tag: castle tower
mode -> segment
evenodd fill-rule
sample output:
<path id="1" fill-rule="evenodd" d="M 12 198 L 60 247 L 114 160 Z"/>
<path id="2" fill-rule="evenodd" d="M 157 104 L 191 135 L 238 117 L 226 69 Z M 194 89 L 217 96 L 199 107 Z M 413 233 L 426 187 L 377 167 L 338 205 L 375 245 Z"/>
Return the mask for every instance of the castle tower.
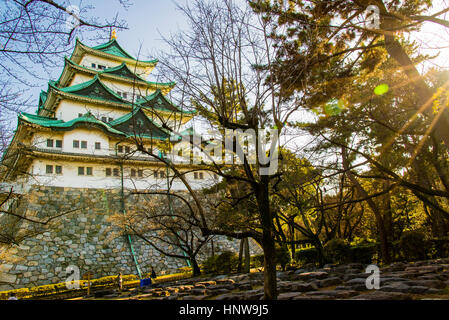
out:
<path id="1" fill-rule="evenodd" d="M 167 190 L 167 169 L 164 163 L 136 149 L 136 143 L 140 143 L 146 150 L 165 150 L 181 139 L 179 135 L 174 135 L 164 128 L 169 127 L 181 134 L 193 135 L 192 131 L 184 126 L 195 115 L 178 107 L 165 96 L 176 84 L 147 81 L 148 77 L 157 64 L 157 60 L 141 61 L 129 55 L 113 37 L 109 42 L 97 46 L 89 47 L 78 40 L 70 58 L 66 57 L 60 77 L 55 81 L 49 81 L 47 90 L 40 93 L 36 114 L 22 112 L 18 116 L 18 125 L 13 138 L 2 159 L 3 168 L 0 177 L 4 185 L 3 196 L 11 188 L 21 201 L 15 207 L 28 217 L 36 216 L 44 217 L 66 212 L 73 212 L 59 218 L 53 229 L 22 240 L 21 246 L 13 246 L 9 253 L 14 262 L 0 261 L 0 282 L 8 284 L 0 286 L 0 290 L 65 281 L 67 277 L 66 266 L 75 265 L 83 272 L 91 271 L 97 277 L 121 273 L 136 274 L 136 266 L 146 273 L 151 265 L 158 271 L 173 271 L 186 265 L 182 260 L 166 257 L 136 238 L 132 243 L 123 238 L 107 239 L 111 228 L 107 217 L 137 203 L 125 203 L 123 190 Z M 186 177 L 196 189 L 216 182 L 216 177 L 205 171 L 186 173 Z M 170 190 L 181 191 L 185 189 L 184 185 L 175 179 Z M 182 166 L 182 159 L 178 159 L 181 163 L 180 170 L 186 172 L 192 169 L 189 160 Z M 223 242 L 223 246 L 238 247 L 238 243 Z M 216 241 L 214 250 L 219 251 L 220 244 Z M 135 246 L 130 251 L 129 244 Z"/>

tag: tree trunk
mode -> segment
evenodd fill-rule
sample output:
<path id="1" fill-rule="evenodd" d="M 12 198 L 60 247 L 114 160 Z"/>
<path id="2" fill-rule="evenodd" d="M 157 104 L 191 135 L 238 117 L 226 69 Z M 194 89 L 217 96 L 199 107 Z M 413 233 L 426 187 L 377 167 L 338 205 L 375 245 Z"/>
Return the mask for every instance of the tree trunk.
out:
<path id="1" fill-rule="evenodd" d="M 367 198 L 366 202 L 373 212 L 375 216 L 377 224 L 380 241 L 381 247 L 381 251 L 382 261 L 387 264 L 391 263 L 391 258 L 388 238 L 387 235 L 382 214 L 375 202 L 371 199 L 366 191 L 349 169 L 349 164 L 347 160 L 346 153 L 346 148 L 342 146 L 342 162 L 343 166 L 348 178 L 363 198 Z"/>
<path id="2" fill-rule="evenodd" d="M 250 260 L 249 243 L 249 238 L 245 238 L 244 245 L 244 258 L 245 256 L 244 267 L 243 272 L 246 273 L 250 273 Z"/>
<path id="3" fill-rule="evenodd" d="M 244 245 L 244 240 L 247 238 L 244 238 L 240 239 L 240 246 L 239 250 L 238 261 L 237 271 L 239 274 L 242 270 L 243 251 Z"/>
<path id="4" fill-rule="evenodd" d="M 275 242 L 273 228 L 273 219 L 270 207 L 268 189 L 269 181 L 267 176 L 261 176 L 261 181 L 255 188 L 262 229 L 262 246 L 264 253 L 264 300 L 273 300 L 277 299 L 276 263 L 275 258 Z"/>
<path id="5" fill-rule="evenodd" d="M 194 277 L 197 276 L 201 275 L 201 272 L 198 264 L 195 258 L 196 257 L 190 257 L 190 259 L 192 266 L 193 275 Z"/>
<path id="6" fill-rule="evenodd" d="M 296 245 L 295 242 L 295 232 L 294 227 L 292 222 L 290 225 L 289 223 L 289 229 L 291 241 L 290 245 L 291 247 L 291 257 L 293 261 L 295 258 Z"/>

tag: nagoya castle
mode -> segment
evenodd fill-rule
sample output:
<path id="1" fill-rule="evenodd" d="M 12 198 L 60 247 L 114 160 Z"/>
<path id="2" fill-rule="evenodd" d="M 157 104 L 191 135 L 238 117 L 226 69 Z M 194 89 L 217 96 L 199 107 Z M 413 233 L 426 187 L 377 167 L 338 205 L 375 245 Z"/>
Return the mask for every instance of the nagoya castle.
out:
<path id="1" fill-rule="evenodd" d="M 163 145 L 175 145 L 182 135 L 193 135 L 193 130 L 188 125 L 195 113 L 184 111 L 166 97 L 176 84 L 147 81 L 148 77 L 157 64 L 157 60 L 141 61 L 133 57 L 120 46 L 114 35 L 108 43 L 90 47 L 78 40 L 71 56 L 65 58 L 63 69 L 57 81 L 49 81 L 47 90 L 40 93 L 36 113 L 20 113 L 13 139 L 3 155 L 1 176 L 4 195 L 11 190 L 13 195 L 4 205 L 3 210 L 10 210 L 30 218 L 35 217 L 43 218 L 69 212 L 53 221 L 53 227 L 33 235 L 27 234 L 18 245 L 13 245 L 8 252 L 8 259 L 0 261 L 0 290 L 61 282 L 67 278 L 66 266 L 76 265 L 82 274 L 89 271 L 98 277 L 121 273 L 140 275 L 151 271 L 151 265 L 158 273 L 171 272 L 188 265 L 188 260 L 167 257 L 136 237 L 124 236 L 110 237 L 113 227 L 108 219 L 111 215 L 132 210 L 140 201 L 131 195 L 130 190 L 167 190 L 170 172 L 164 163 L 146 153 L 136 150 L 136 140 L 146 149 L 163 155 Z M 216 183 L 216 177 L 206 171 L 187 172 L 193 165 L 181 163 L 179 167 L 194 188 L 200 188 Z M 216 237 L 214 242 L 205 246 L 202 254 L 206 257 L 211 251 L 236 250 L 238 242 Z M 14 220 L 12 230 L 18 236 L 26 224 L 29 228 L 35 227 L 26 221 Z M 185 188 L 179 179 L 172 179 L 170 191 L 182 192 Z M 173 136 L 166 128 L 167 125 L 180 135 Z M 166 246 L 165 250 L 180 250 Z"/>

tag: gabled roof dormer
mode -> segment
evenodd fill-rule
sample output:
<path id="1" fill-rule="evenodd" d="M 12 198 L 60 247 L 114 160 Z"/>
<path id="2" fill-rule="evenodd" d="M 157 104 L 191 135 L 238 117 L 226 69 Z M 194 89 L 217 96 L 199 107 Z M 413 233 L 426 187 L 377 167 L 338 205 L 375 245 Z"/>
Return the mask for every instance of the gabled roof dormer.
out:
<path id="1" fill-rule="evenodd" d="M 93 79 L 89 81 L 68 87 L 64 88 L 57 89 L 63 92 L 74 94 L 94 99 L 105 100 L 121 103 L 129 103 L 123 99 L 117 94 L 101 82 L 98 75 L 95 75 Z"/>
<path id="2" fill-rule="evenodd" d="M 153 110 L 153 109 L 171 112 L 174 113 L 182 113 L 189 114 L 194 113 L 189 111 L 184 111 L 182 110 L 162 94 L 161 90 L 157 89 L 154 93 L 148 96 L 142 98 L 136 101 L 136 104 L 148 110 Z"/>
<path id="3" fill-rule="evenodd" d="M 166 130 L 162 128 L 155 123 L 143 112 L 141 107 L 137 107 L 131 112 L 119 118 L 109 122 L 109 125 L 120 131 L 125 132 L 129 136 L 134 136 L 153 139 L 164 140 L 168 139 L 170 137 L 170 133 Z"/>

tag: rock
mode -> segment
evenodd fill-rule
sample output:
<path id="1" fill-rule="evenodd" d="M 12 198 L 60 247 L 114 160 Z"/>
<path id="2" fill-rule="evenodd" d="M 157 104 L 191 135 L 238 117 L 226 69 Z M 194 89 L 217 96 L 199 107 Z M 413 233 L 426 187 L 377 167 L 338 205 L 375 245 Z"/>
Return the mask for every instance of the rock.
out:
<path id="1" fill-rule="evenodd" d="M 285 292 L 287 293 L 282 293 L 278 295 L 278 300 L 291 300 L 298 296 L 299 296 L 303 293 L 299 292 Z"/>
<path id="2" fill-rule="evenodd" d="M 410 293 L 415 294 L 431 293 L 430 290 L 437 290 L 435 291 L 440 292 L 440 290 L 435 289 L 426 287 L 424 286 L 410 286 L 409 291 Z"/>
<path id="3" fill-rule="evenodd" d="M 8 283 L 15 283 L 16 281 L 17 276 L 15 275 L 4 273 L 0 273 L 0 284 L 1 282 Z"/>
<path id="4" fill-rule="evenodd" d="M 211 290 L 209 287 L 207 290 L 207 295 L 211 296 L 215 296 L 224 294 L 229 293 L 229 290 L 225 289 L 215 289 Z"/>
<path id="5" fill-rule="evenodd" d="M 217 279 L 216 282 L 218 284 L 233 284 L 236 282 L 232 279 Z"/>
<path id="6" fill-rule="evenodd" d="M 407 267 L 405 268 L 405 272 L 407 272 L 414 273 L 418 275 L 422 275 L 430 273 L 435 273 L 443 270 L 443 267 L 439 265 L 428 265 L 424 266 L 412 267 Z"/>
<path id="7" fill-rule="evenodd" d="M 305 293 L 306 296 L 327 296 L 335 298 L 343 298 L 343 299 L 358 295 L 358 291 L 348 290 L 325 290 L 323 291 L 316 291 Z"/>
<path id="8" fill-rule="evenodd" d="M 445 282 L 438 280 L 411 280 L 410 282 L 409 280 L 409 285 L 418 286 L 424 286 L 429 288 L 442 289 L 446 287 L 446 286 Z"/>
<path id="9" fill-rule="evenodd" d="M 240 285 L 238 283 L 237 286 L 238 289 L 243 291 L 252 290 L 252 287 L 250 283 L 247 283 L 243 284 Z"/>
<path id="10" fill-rule="evenodd" d="M 231 293 L 225 293 L 227 294 L 223 294 L 216 297 L 215 300 L 243 300 L 243 296 L 241 294 Z"/>
<path id="11" fill-rule="evenodd" d="M 429 274 L 425 275 L 417 277 L 417 279 L 422 280 L 429 280 L 446 281 L 448 279 L 449 275 L 439 274 Z"/>
<path id="12" fill-rule="evenodd" d="M 388 285 L 384 286 L 381 286 L 380 290 L 386 292 L 398 292 L 405 293 L 409 292 L 410 286 L 404 283 L 400 282 L 395 282 L 397 283 L 392 283 Z"/>
<path id="13" fill-rule="evenodd" d="M 428 294 L 438 294 L 442 292 L 443 291 L 438 289 L 432 288 L 427 288 L 429 289 L 425 292 Z M 445 299 L 447 299 L 446 297 Z"/>
<path id="14" fill-rule="evenodd" d="M 306 272 L 298 275 L 297 278 L 298 280 L 302 280 L 319 279 L 323 279 L 327 277 L 329 273 L 325 272 Z"/>
<path id="15" fill-rule="evenodd" d="M 190 291 L 190 294 L 195 295 L 205 295 L 207 291 L 205 288 L 195 288 Z"/>
<path id="16" fill-rule="evenodd" d="M 292 282 L 290 286 L 290 290 L 296 292 L 307 292 L 311 291 L 318 290 L 318 286 L 314 283 L 302 283 Z"/>
<path id="17" fill-rule="evenodd" d="M 188 295 L 183 297 L 182 296 L 182 300 L 203 300 L 208 296 L 203 295 L 205 296 Z"/>
<path id="18" fill-rule="evenodd" d="M 348 274 L 344 274 L 343 276 L 343 280 L 346 281 L 359 278 L 363 278 L 364 276 L 368 276 L 368 274 L 364 275 L 366 274 L 356 273 L 350 273 Z"/>
<path id="19" fill-rule="evenodd" d="M 346 284 L 350 285 L 357 284 L 361 284 L 365 285 L 366 283 L 366 278 L 355 278 L 353 279 L 352 279 L 348 281 L 346 281 Z"/>
<path id="20" fill-rule="evenodd" d="M 335 298 L 331 296 L 329 296 L 322 294 L 323 295 L 309 296 L 299 295 L 294 297 L 292 300 L 331 300 Z"/>
<path id="21" fill-rule="evenodd" d="M 336 277 L 331 277 L 326 279 L 320 280 L 318 281 L 318 285 L 320 288 L 324 288 L 326 287 L 338 285 L 342 283 L 342 281 L 340 278 Z"/>
<path id="22" fill-rule="evenodd" d="M 199 282 L 196 284 L 200 284 L 205 286 L 206 287 L 212 286 L 217 284 L 217 282 L 215 281 L 202 281 L 204 282 Z"/>
<path id="23" fill-rule="evenodd" d="M 408 294 L 396 292 L 384 292 L 376 290 L 366 293 L 367 294 L 362 294 L 355 296 L 352 297 L 351 300 L 410 300 L 411 296 Z"/>

